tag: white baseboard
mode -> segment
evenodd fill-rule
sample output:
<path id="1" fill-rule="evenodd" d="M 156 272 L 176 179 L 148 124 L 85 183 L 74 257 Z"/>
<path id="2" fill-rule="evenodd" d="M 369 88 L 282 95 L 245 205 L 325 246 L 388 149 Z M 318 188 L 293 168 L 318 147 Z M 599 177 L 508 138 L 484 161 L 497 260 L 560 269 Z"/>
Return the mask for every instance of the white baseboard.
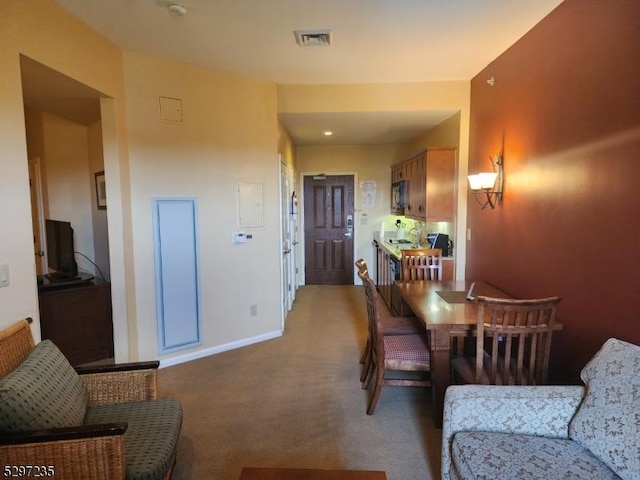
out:
<path id="1" fill-rule="evenodd" d="M 280 329 L 276 331 L 270 332 L 257 336 L 226 344 L 208 348 L 160 360 L 160 368 L 163 368 L 179 364 L 217 354 L 227 351 L 239 348 L 279 337 L 283 335 L 283 333 Z"/>

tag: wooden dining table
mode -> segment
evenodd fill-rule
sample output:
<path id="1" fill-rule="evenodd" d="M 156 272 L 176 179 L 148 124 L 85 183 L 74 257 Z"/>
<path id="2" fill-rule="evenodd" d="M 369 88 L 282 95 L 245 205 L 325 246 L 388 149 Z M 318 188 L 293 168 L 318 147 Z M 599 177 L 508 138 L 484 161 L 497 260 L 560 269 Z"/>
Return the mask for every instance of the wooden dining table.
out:
<path id="1" fill-rule="evenodd" d="M 452 341 L 454 337 L 472 335 L 477 322 L 478 302 L 464 300 L 472 282 L 468 281 L 397 281 L 395 285 L 398 289 L 403 301 L 403 311 L 407 306 L 412 312 L 402 311 L 403 315 L 412 313 L 422 321 L 429 334 L 432 391 L 434 411 L 434 421 L 437 427 L 441 429 L 445 391 L 451 383 L 451 365 Z M 512 298 L 506 293 L 484 282 L 476 281 L 472 294 L 500 298 Z"/>

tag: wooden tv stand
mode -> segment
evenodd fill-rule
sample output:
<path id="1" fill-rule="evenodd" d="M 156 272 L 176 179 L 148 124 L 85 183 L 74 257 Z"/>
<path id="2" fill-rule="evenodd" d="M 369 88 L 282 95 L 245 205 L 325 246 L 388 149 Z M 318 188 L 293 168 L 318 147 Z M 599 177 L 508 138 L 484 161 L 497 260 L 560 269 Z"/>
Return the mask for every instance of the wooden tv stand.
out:
<path id="1" fill-rule="evenodd" d="M 76 282 L 49 283 L 40 278 L 38 282 L 41 334 L 42 339 L 49 339 L 57 345 L 73 366 L 114 357 L 111 295 L 110 284 L 85 277 Z"/>

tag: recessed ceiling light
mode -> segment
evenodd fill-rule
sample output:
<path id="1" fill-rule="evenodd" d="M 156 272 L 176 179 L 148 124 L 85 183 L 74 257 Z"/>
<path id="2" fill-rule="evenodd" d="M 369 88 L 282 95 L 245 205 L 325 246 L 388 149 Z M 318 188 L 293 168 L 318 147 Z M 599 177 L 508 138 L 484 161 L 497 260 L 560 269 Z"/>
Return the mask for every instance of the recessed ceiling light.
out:
<path id="1" fill-rule="evenodd" d="M 326 136 L 330 136 L 334 133 L 331 131 L 325 131 L 324 134 Z"/>

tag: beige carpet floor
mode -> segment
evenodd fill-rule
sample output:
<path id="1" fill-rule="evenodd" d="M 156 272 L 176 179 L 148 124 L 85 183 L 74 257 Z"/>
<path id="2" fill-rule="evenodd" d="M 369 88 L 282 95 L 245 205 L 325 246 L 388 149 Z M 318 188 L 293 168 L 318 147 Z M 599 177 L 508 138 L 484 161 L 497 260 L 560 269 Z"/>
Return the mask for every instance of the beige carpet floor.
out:
<path id="1" fill-rule="evenodd" d="M 299 289 L 294 306 L 287 320 L 285 334 L 280 338 L 159 370 L 160 394 L 178 398 L 183 404 L 185 415 L 173 480 L 237 480 L 243 467 L 271 467 L 384 470 L 389 480 L 427 480 L 439 478 L 441 431 L 434 427 L 431 417 L 428 388 L 384 387 L 375 414 L 369 417 L 365 412 L 368 391 L 361 389 L 359 357 L 366 338 L 366 313 L 364 292 L 361 286 L 304 286 Z"/>

